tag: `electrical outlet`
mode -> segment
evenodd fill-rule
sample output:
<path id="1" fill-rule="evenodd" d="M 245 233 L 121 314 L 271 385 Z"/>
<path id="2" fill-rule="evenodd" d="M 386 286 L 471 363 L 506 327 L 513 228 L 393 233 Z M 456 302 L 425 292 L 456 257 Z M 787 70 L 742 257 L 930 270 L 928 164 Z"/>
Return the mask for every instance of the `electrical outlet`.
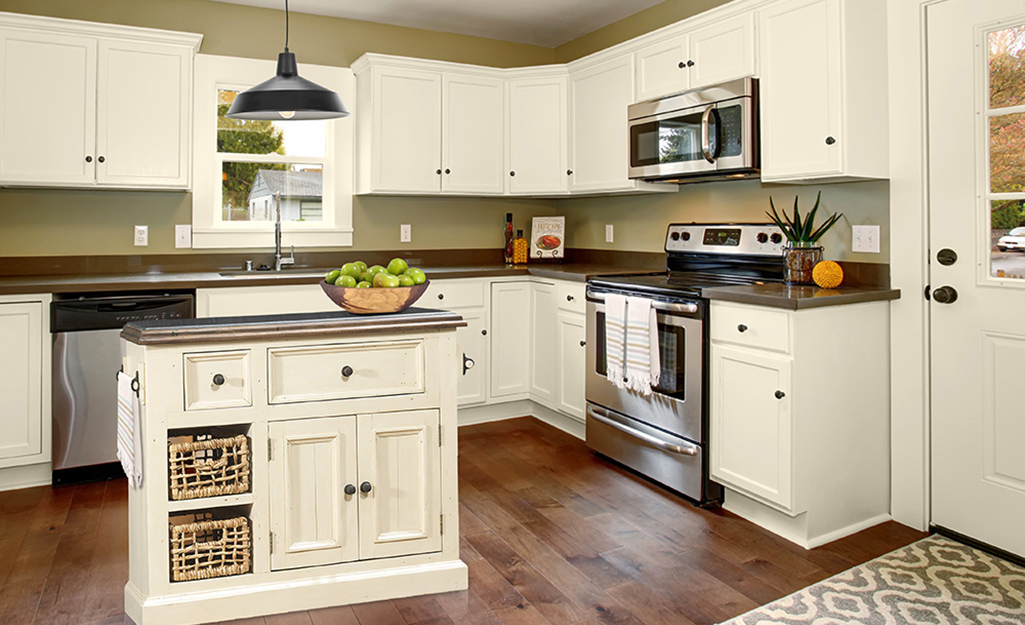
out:
<path id="1" fill-rule="evenodd" d="M 852 251 L 862 253 L 881 253 L 881 228 L 877 225 L 854 225 L 852 228 Z"/>
<path id="2" fill-rule="evenodd" d="M 614 243 L 614 233 L 613 224 L 606 224 L 605 229 L 605 243 Z"/>
<path id="3" fill-rule="evenodd" d="M 144 225 L 136 225 L 134 228 L 134 246 L 148 246 L 148 226 Z"/>
<path id="4" fill-rule="evenodd" d="M 187 224 L 177 224 L 175 227 L 175 248 L 191 248 L 192 244 L 191 229 L 191 225 Z"/>
<path id="5" fill-rule="evenodd" d="M 400 226 L 400 243 L 411 243 L 411 224 L 404 224 Z"/>

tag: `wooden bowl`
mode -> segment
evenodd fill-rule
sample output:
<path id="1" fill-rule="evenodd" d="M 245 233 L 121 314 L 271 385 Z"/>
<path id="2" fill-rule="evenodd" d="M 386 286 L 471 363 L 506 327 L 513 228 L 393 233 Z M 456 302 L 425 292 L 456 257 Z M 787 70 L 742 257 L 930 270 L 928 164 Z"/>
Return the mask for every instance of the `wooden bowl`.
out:
<path id="1" fill-rule="evenodd" d="M 409 287 L 379 288 L 362 288 L 334 286 L 321 279 L 320 285 L 328 297 L 336 304 L 347 311 L 356 314 L 378 314 L 399 312 L 411 306 L 421 297 L 428 287 L 429 281 Z"/>

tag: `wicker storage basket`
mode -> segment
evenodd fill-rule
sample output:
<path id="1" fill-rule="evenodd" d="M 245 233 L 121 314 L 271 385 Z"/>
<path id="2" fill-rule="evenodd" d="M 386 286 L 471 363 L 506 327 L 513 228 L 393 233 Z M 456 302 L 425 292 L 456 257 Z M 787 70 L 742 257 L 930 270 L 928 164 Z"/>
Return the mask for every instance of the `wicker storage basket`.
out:
<path id="1" fill-rule="evenodd" d="M 175 582 L 199 580 L 243 574 L 251 571 L 252 545 L 249 521 L 245 516 L 216 520 L 209 513 L 170 518 L 170 536 L 171 579 Z"/>
<path id="2" fill-rule="evenodd" d="M 214 438 L 209 435 L 204 436 L 175 437 L 168 446 L 170 496 L 172 500 L 181 500 L 237 494 L 248 492 L 250 488 L 250 463 L 248 438 L 242 434 L 227 438 Z"/>

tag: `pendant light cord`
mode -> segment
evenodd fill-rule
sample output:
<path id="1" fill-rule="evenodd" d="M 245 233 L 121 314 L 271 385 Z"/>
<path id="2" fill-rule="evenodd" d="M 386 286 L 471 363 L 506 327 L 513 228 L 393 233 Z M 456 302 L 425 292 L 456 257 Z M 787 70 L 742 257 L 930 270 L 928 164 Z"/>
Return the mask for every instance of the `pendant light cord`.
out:
<path id="1" fill-rule="evenodd" d="M 288 51 L 289 35 L 289 19 L 288 0 L 285 0 L 285 6 L 286 28 L 285 49 L 286 53 Z"/>

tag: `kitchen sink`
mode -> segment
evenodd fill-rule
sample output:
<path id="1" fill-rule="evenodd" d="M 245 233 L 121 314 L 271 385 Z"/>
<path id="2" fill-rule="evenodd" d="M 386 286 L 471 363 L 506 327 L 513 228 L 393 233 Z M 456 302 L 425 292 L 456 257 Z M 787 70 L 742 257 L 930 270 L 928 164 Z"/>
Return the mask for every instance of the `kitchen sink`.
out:
<path id="1" fill-rule="evenodd" d="M 225 277 L 243 277 L 264 278 L 274 276 L 279 276 L 298 277 L 302 278 L 309 277 L 317 277 L 322 278 L 330 271 L 335 268 L 286 267 L 279 271 L 269 270 L 243 270 L 225 271 L 219 272 L 219 275 Z"/>

